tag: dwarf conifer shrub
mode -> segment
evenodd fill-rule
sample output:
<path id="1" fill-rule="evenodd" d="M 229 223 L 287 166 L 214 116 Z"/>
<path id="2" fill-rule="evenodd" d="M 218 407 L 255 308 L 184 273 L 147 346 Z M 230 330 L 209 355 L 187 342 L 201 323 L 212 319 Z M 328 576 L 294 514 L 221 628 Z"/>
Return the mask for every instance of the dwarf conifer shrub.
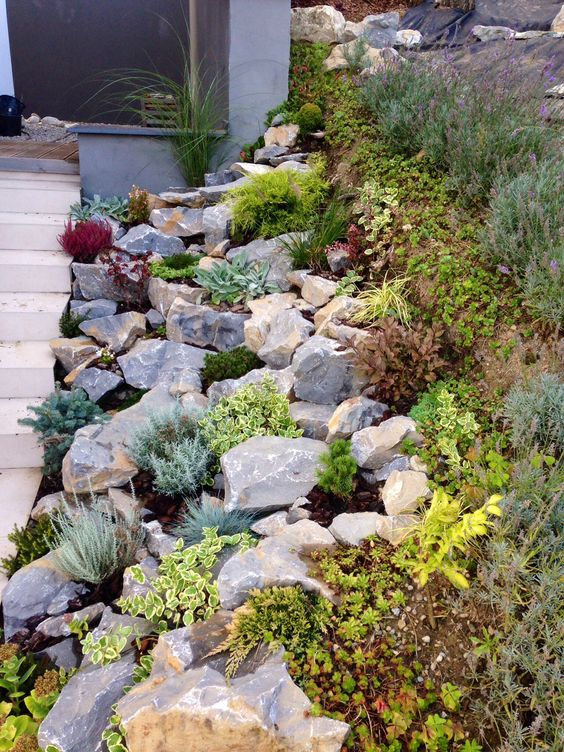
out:
<path id="1" fill-rule="evenodd" d="M 222 504 L 204 493 L 199 503 L 192 503 L 184 511 L 174 529 L 174 534 L 183 539 L 185 546 L 190 546 L 203 540 L 205 528 L 216 528 L 219 536 L 230 536 L 247 531 L 255 519 L 253 514 L 245 510 L 239 509 L 227 511 Z"/>
<path id="2" fill-rule="evenodd" d="M 356 462 L 351 453 L 351 442 L 343 439 L 338 439 L 330 445 L 329 451 L 320 456 L 320 460 L 323 466 L 323 470 L 318 470 L 318 486 L 327 493 L 332 494 L 345 501 L 350 500 L 353 494 L 355 483 L 355 476 L 358 468 Z"/>
<path id="3" fill-rule="evenodd" d="M 31 427 L 44 447 L 44 464 L 43 471 L 45 475 L 51 475 L 57 473 L 61 470 L 63 459 L 73 440 L 75 432 L 80 428 L 93 423 L 99 423 L 110 419 L 99 406 L 89 400 L 84 390 L 76 388 L 71 391 L 63 391 L 58 387 L 42 404 L 28 408 L 36 416 L 21 419 L 20 423 Z"/>
<path id="4" fill-rule="evenodd" d="M 323 125 L 323 114 L 321 109 L 316 103 L 305 103 L 299 110 L 294 119 L 300 128 L 300 135 L 303 137 L 308 135 L 315 131 L 320 130 Z"/>
<path id="5" fill-rule="evenodd" d="M 16 571 L 48 553 L 51 543 L 55 536 L 55 530 L 49 516 L 42 516 L 38 521 L 29 523 L 25 528 L 16 526 L 8 535 L 8 540 L 16 546 L 16 554 L 2 559 L 0 564 L 8 576 L 12 576 Z"/>
<path id="6" fill-rule="evenodd" d="M 221 398 L 215 407 L 207 413 L 200 423 L 204 437 L 212 453 L 219 458 L 232 448 L 254 436 L 281 436 L 289 438 L 299 437 L 303 434 L 290 415 L 288 398 L 278 392 L 274 379 L 270 375 L 266 375 L 261 383 L 246 385 L 230 396 Z"/>
<path id="7" fill-rule="evenodd" d="M 216 381 L 220 381 L 226 379 L 238 379 L 245 375 L 250 371 L 262 367 L 262 362 L 257 355 L 244 346 L 240 346 L 226 352 L 214 353 L 207 353 L 204 358 L 204 367 L 202 371 L 202 377 L 206 384 L 210 384 Z"/>
<path id="8" fill-rule="evenodd" d="M 51 545 L 58 566 L 75 581 L 97 585 L 110 579 L 132 563 L 136 551 L 143 544 L 144 535 L 138 514 L 134 513 L 125 520 L 106 503 L 92 493 L 88 507 L 76 498 L 72 507 L 65 503 L 52 517 L 56 533 Z"/>
<path id="9" fill-rule="evenodd" d="M 63 312 L 59 320 L 59 330 L 62 337 L 71 338 L 80 336 L 84 333 L 80 329 L 80 324 L 87 320 L 86 316 L 75 314 L 71 310 Z"/>
<path id="10" fill-rule="evenodd" d="M 78 262 L 88 263 L 94 261 L 99 252 L 111 248 L 113 239 L 113 230 L 107 221 L 103 219 L 90 219 L 83 222 L 77 222 L 74 227 L 70 221 L 65 224 L 64 232 L 58 236 L 58 240 L 63 250 L 74 258 Z"/>
<path id="11" fill-rule="evenodd" d="M 559 454 L 564 451 L 564 382 L 558 376 L 551 374 L 544 374 L 525 383 L 517 383 L 510 390 L 504 403 L 504 413 L 512 428 L 512 443 L 517 448 L 525 446 L 537 445 L 541 449 L 551 450 Z"/>

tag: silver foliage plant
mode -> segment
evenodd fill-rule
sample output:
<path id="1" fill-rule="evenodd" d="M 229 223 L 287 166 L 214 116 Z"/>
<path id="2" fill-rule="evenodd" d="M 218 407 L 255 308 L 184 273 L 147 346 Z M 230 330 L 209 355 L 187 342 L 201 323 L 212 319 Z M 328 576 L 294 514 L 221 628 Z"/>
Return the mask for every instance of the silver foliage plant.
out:
<path id="1" fill-rule="evenodd" d="M 564 382 L 558 376 L 551 374 L 543 374 L 525 383 L 517 383 L 509 391 L 504 404 L 504 415 L 510 422 L 512 429 L 512 442 L 515 447 L 534 445 L 559 454 L 564 450 Z"/>
<path id="2" fill-rule="evenodd" d="M 92 490 L 88 506 L 75 496 L 73 506 L 64 501 L 60 508 L 53 514 L 53 523 L 56 530 L 56 535 L 51 546 L 58 566 L 75 581 L 97 585 L 108 580 L 134 562 L 135 553 L 144 541 L 144 534 L 138 512 L 133 512 L 125 519 L 111 507 L 108 501 L 95 496 Z"/>
<path id="3" fill-rule="evenodd" d="M 216 528 L 219 536 L 240 534 L 249 529 L 251 525 L 255 520 L 255 515 L 247 510 L 237 509 L 228 512 L 222 504 L 203 492 L 200 502 L 193 502 L 186 508 L 175 527 L 174 534 L 183 539 L 185 546 L 190 546 L 200 542 L 204 539 L 204 530 L 208 528 Z"/>

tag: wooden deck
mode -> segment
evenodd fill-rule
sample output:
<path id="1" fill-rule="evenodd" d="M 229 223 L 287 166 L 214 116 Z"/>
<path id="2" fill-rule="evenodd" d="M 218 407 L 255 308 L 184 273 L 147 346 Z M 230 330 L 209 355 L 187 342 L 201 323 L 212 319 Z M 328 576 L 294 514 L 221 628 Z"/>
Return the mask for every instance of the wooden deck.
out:
<path id="1" fill-rule="evenodd" d="M 59 160 L 71 163 L 79 163 L 78 141 L 74 141 L 69 143 L 22 141 L 0 141 L 0 158 L 52 159 Z"/>

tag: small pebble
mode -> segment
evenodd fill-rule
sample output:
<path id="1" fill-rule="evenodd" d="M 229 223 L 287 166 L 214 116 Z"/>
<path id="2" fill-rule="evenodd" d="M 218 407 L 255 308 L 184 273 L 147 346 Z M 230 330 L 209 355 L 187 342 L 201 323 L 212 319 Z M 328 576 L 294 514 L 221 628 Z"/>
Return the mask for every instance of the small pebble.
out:
<path id="1" fill-rule="evenodd" d="M 422 641 L 424 644 L 428 644 L 432 641 L 431 640 L 430 636 L 426 635 L 422 637 Z"/>

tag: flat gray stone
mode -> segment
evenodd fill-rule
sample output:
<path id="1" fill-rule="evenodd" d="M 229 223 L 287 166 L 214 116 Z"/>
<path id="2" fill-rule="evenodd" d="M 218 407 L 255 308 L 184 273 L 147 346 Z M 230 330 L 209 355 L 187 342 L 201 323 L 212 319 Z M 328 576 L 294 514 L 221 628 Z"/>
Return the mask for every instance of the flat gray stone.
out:
<path id="1" fill-rule="evenodd" d="M 200 347 L 213 347 L 220 351 L 230 350 L 244 342 L 244 322 L 250 318 L 250 314 L 228 312 L 221 312 L 207 306 L 192 304 L 178 298 L 172 304 L 167 317 L 167 338 L 174 342 L 179 342 Z"/>
<path id="2" fill-rule="evenodd" d="M 204 201 L 198 190 L 176 191 L 170 190 L 159 193 L 159 198 L 170 204 L 186 206 L 192 208 L 202 208 Z"/>
<path id="3" fill-rule="evenodd" d="M 401 453 L 402 442 L 406 439 L 413 439 L 417 436 L 416 431 L 416 425 L 413 419 L 403 416 L 396 416 L 383 422 L 378 426 L 365 428 L 353 434 L 351 440 L 351 452 L 360 468 L 376 470 L 381 468 Z"/>
<path id="4" fill-rule="evenodd" d="M 147 224 L 141 224 L 130 229 L 125 236 L 120 239 L 115 245 L 133 255 L 142 255 L 149 252 L 165 257 L 184 252 L 185 248 L 181 238 L 169 235 Z"/>
<path id="5" fill-rule="evenodd" d="M 327 437 L 329 421 L 335 410 L 335 405 L 328 405 L 297 401 L 290 404 L 290 412 L 293 419 L 303 431 L 306 438 L 310 438 L 325 441 Z"/>
<path id="6" fill-rule="evenodd" d="M 288 147 L 273 145 L 271 146 L 267 146 L 257 149 L 254 154 L 254 160 L 255 164 L 270 164 L 273 159 L 287 155 L 289 150 Z"/>
<path id="7" fill-rule="evenodd" d="M 398 515 L 415 512 L 423 500 L 429 498 L 431 494 L 428 483 L 428 479 L 425 473 L 411 470 L 400 471 L 394 470 L 387 479 L 382 490 L 382 500 L 388 515 Z"/>
<path id="8" fill-rule="evenodd" d="M 180 298 L 191 303 L 202 303 L 210 297 L 208 291 L 198 287 L 192 287 L 188 285 L 170 282 L 153 276 L 148 283 L 148 297 L 153 307 L 165 318 L 176 298 Z"/>
<path id="9" fill-rule="evenodd" d="M 117 311 L 118 303 L 114 300 L 107 300 L 102 298 L 97 300 L 84 301 L 80 300 L 70 300 L 70 309 L 75 315 L 91 319 L 114 315 Z"/>
<path id="10" fill-rule="evenodd" d="M 178 206 L 173 208 L 168 208 L 152 209 L 150 216 L 150 222 L 156 229 L 168 236 L 172 236 L 181 238 L 194 237 L 203 234 L 203 209 L 197 208 L 190 208 L 183 206 Z"/>
<path id="11" fill-rule="evenodd" d="M 50 347 L 53 354 L 61 364 L 67 373 L 70 372 L 83 363 L 88 360 L 99 351 L 99 346 L 93 339 L 85 336 L 70 338 L 60 338 L 54 339 L 49 342 Z"/>
<path id="12" fill-rule="evenodd" d="M 179 373 L 188 368 L 200 374 L 203 367 L 206 351 L 189 345 L 165 340 L 139 340 L 128 353 L 116 359 L 128 384 L 136 388 L 150 389 L 157 385 L 169 385 L 175 381 Z"/>
<path id="13" fill-rule="evenodd" d="M 38 625 L 36 629 L 44 635 L 53 638 L 71 636 L 70 623 L 75 620 L 81 621 L 85 621 L 90 624 L 100 617 L 105 610 L 104 603 L 95 603 L 78 611 L 67 613 L 62 615 L 49 617 Z"/>
<path id="14" fill-rule="evenodd" d="M 92 337 L 98 342 L 109 347 L 116 353 L 129 349 L 137 339 L 146 334 L 146 320 L 144 314 L 133 311 L 123 313 L 90 320 L 81 323 L 79 327 L 87 336 Z"/>
<path id="15" fill-rule="evenodd" d="M 87 300 L 96 300 L 102 298 L 117 301 L 123 301 L 129 299 L 141 300 L 145 299 L 148 280 L 143 285 L 140 293 L 139 276 L 135 269 L 135 264 L 131 261 L 123 261 L 124 277 L 128 281 L 122 286 L 116 285 L 109 275 L 107 265 L 99 264 L 83 264 L 75 262 L 71 266 L 76 279 L 73 288 L 74 297 L 79 297 L 76 293 L 77 288 L 81 297 Z"/>
<path id="16" fill-rule="evenodd" d="M 212 405 L 218 402 L 220 398 L 230 396 L 247 384 L 256 384 L 261 383 L 267 374 L 274 380 L 278 392 L 291 399 L 294 381 L 293 371 L 289 368 L 278 370 L 267 368 L 260 369 L 254 369 L 238 379 L 227 379 L 215 382 L 208 388 L 207 393 L 209 400 Z"/>
<path id="17" fill-rule="evenodd" d="M 387 480 L 391 473 L 396 470 L 401 471 L 412 469 L 410 465 L 410 457 L 403 455 L 399 455 L 377 470 L 371 471 L 366 470 L 361 472 L 361 476 L 368 484 L 373 485 Z"/>
<path id="18" fill-rule="evenodd" d="M 250 179 L 246 177 L 242 177 L 229 183 L 223 183 L 215 185 L 209 185 L 198 189 L 201 197 L 202 197 L 207 205 L 214 204 L 220 202 L 226 194 L 233 190 L 242 186 Z"/>
<path id="19" fill-rule="evenodd" d="M 369 536 L 378 536 L 392 544 L 397 545 L 410 535 L 419 518 L 410 515 L 396 516 L 389 516 L 371 512 L 362 512 L 360 513 L 345 513 L 335 517 L 329 528 L 336 540 L 346 545 L 357 546 Z"/>

